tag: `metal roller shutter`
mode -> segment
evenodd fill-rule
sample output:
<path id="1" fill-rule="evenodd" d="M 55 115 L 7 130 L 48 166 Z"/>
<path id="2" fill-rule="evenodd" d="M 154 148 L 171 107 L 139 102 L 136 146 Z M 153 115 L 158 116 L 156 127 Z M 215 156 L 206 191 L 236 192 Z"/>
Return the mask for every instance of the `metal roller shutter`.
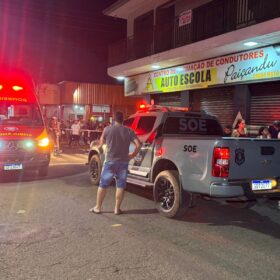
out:
<path id="1" fill-rule="evenodd" d="M 223 126 L 228 125 L 232 125 L 234 121 L 234 112 L 233 107 L 234 109 L 233 97 L 234 87 L 225 87 L 223 88 L 215 88 L 200 90 L 192 91 L 190 101 L 194 110 L 196 111 L 203 110 L 208 113 L 217 117 Z"/>
<path id="2" fill-rule="evenodd" d="M 154 99 L 156 105 L 165 106 L 169 106 L 180 107 L 181 105 L 181 94 L 180 92 L 178 93 L 169 93 L 171 94 L 165 93 L 167 94 L 152 95 L 151 98 Z"/>
<path id="3" fill-rule="evenodd" d="M 280 120 L 280 82 L 274 82 L 270 83 L 255 84 L 249 86 L 251 94 L 250 117 L 250 125 L 269 125 L 276 120 Z"/>

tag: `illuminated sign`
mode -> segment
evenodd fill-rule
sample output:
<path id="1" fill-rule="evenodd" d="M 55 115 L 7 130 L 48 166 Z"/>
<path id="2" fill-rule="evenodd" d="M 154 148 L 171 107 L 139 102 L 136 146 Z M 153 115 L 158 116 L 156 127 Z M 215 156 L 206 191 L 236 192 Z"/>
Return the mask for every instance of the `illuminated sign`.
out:
<path id="1" fill-rule="evenodd" d="M 179 17 L 179 27 L 186 25 L 191 24 L 192 20 L 192 10 L 189 10 L 182 12 Z"/>
<path id="2" fill-rule="evenodd" d="M 125 95 L 139 95 L 145 93 L 156 93 L 173 92 L 193 89 L 206 88 L 210 86 L 234 84 L 239 83 L 246 83 L 254 81 L 280 79 L 280 46 L 268 47 L 230 55 L 184 65 L 183 66 L 160 70 L 148 73 L 126 78 L 125 83 Z"/>

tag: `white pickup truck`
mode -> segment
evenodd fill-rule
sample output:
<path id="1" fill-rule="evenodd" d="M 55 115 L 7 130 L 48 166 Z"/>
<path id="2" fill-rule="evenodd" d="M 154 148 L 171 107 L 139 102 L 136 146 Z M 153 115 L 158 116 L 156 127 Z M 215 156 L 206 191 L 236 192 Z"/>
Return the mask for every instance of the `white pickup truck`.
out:
<path id="1" fill-rule="evenodd" d="M 228 200 L 240 201 L 244 207 L 252 207 L 259 198 L 280 198 L 280 140 L 265 140 L 253 138 L 239 138 L 223 137 L 221 126 L 216 118 L 202 112 L 189 112 L 178 109 L 174 109 L 153 106 L 153 107 L 139 111 L 125 120 L 124 124 L 134 130 L 142 143 L 142 148 L 136 157 L 129 162 L 129 172 L 127 182 L 145 187 L 152 187 L 156 206 L 160 213 L 169 218 L 178 217 L 184 215 L 190 207 L 195 205 L 197 195 L 209 198 L 221 198 Z M 96 145 L 92 143 L 88 158 L 90 177 L 93 184 L 98 185 L 102 166 L 104 159 L 104 153 L 99 151 Z"/>

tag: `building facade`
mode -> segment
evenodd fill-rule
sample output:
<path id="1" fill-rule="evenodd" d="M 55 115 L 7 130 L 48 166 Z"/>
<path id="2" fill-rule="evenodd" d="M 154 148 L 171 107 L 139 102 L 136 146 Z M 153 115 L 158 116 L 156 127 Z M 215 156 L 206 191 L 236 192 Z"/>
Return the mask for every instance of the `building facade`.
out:
<path id="1" fill-rule="evenodd" d="M 129 116 L 130 114 L 134 113 L 137 108 L 137 102 L 141 103 L 142 98 L 129 97 L 125 97 L 123 93 L 125 88 L 121 85 L 96 84 L 94 83 L 83 83 L 64 81 L 57 85 L 49 84 L 41 84 L 38 89 L 38 98 L 43 110 L 44 115 L 48 118 L 55 116 L 65 121 L 77 119 L 86 120 L 93 118 L 101 122 L 110 122 L 113 112 L 119 110 L 123 111 L 125 116 Z"/>
<path id="2" fill-rule="evenodd" d="M 125 96 L 141 96 L 149 102 L 152 98 L 157 105 L 187 106 L 195 110 L 204 110 L 213 115 L 217 116 L 223 125 L 233 124 L 238 116 L 242 116 L 249 125 L 267 125 L 276 120 L 280 120 L 280 0 L 175 0 L 171 1 L 159 0 L 150 1 L 138 0 L 119 0 L 103 12 L 107 15 L 127 19 L 127 38 L 111 46 L 109 50 L 109 63 L 108 74 L 115 78 L 121 76 L 125 77 Z"/>

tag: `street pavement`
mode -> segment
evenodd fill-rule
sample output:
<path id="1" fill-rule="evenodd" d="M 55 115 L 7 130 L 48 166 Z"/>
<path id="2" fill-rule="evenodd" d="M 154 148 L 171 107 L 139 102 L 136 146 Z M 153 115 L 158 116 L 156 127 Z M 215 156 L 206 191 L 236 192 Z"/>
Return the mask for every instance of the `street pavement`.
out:
<path id="1" fill-rule="evenodd" d="M 280 251 L 280 212 L 274 202 L 255 206 L 252 210 L 237 209 L 212 201 L 199 200 L 198 206 L 190 210 L 183 219 L 173 220 L 162 217 L 154 208 L 151 191 L 129 185 L 123 205 L 124 214 L 117 216 L 113 214 L 114 202 L 114 187 L 110 188 L 104 203 L 103 213 L 98 215 L 88 211 L 94 204 L 96 196 L 96 187 L 90 184 L 87 172 L 86 154 L 75 151 L 52 159 L 49 177 L 42 180 L 30 175 L 24 178 L 5 181 L 1 180 L 0 187 L 0 279 L 23 279 L 75 279 L 79 280 L 108 279 L 223 279 L 280 279 L 279 259 Z"/>

